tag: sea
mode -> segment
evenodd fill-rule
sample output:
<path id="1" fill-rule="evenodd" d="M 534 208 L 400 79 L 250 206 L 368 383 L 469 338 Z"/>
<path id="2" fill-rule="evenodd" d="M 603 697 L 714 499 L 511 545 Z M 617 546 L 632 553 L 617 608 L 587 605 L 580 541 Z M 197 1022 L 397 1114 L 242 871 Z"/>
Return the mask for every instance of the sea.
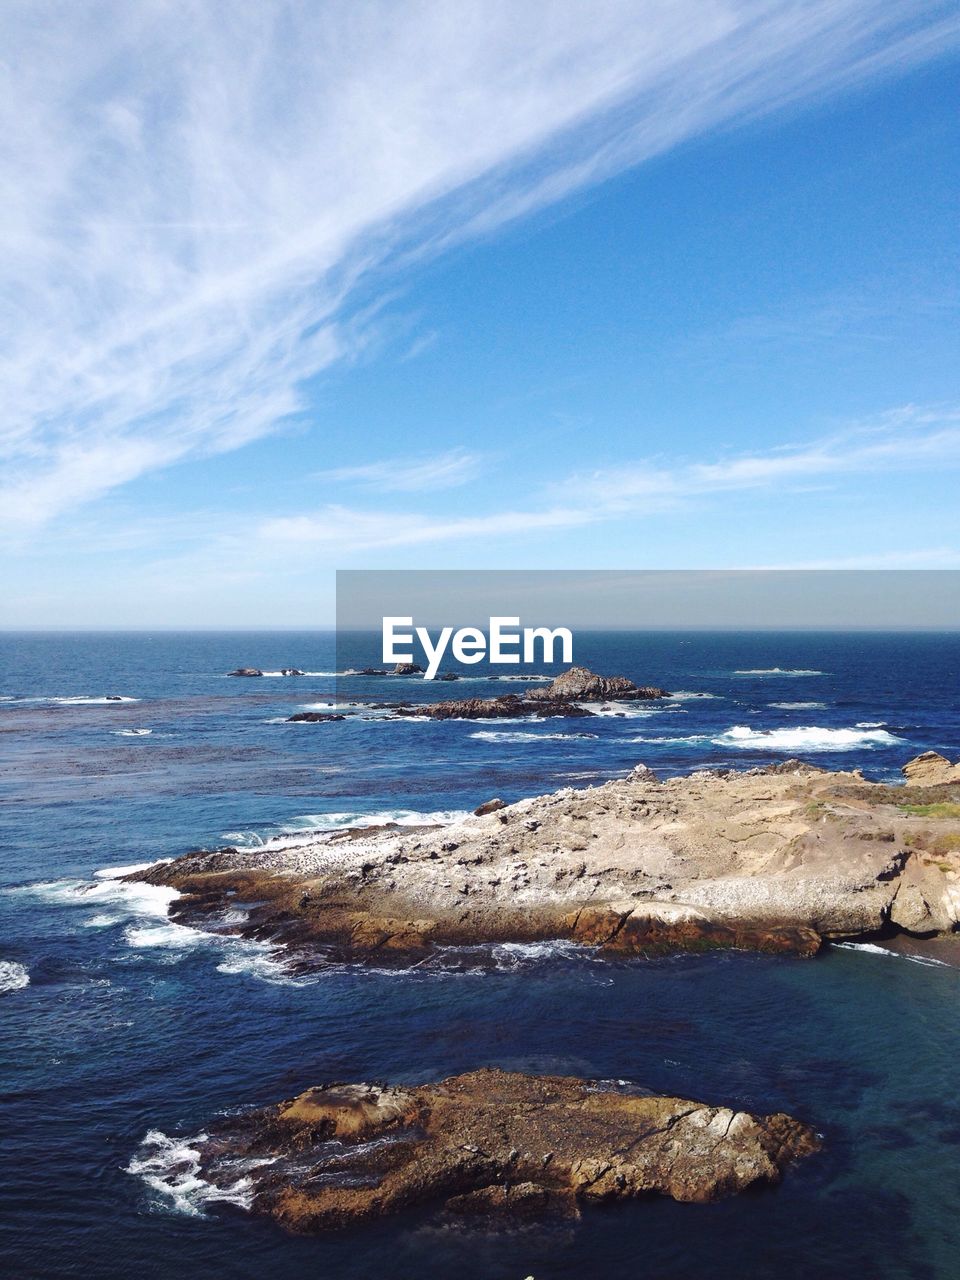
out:
<path id="1" fill-rule="evenodd" d="M 376 637 L 325 633 L 2 634 L 0 641 L 0 1273 L 3 1277 L 168 1280 L 197 1276 L 281 1280 L 561 1280 L 626 1275 L 654 1280 L 946 1279 L 960 1276 L 960 969 L 934 949 L 907 955 L 881 943 L 827 946 L 815 961 L 732 952 L 610 962 L 566 944 L 459 948 L 408 971 L 333 963 L 303 974 L 271 948 L 170 923 L 167 890 L 120 882 L 124 870 L 191 851 L 360 824 L 448 822 L 496 795 L 507 801 L 557 788 L 597 786 L 643 762 L 665 777 L 704 767 L 747 768 L 792 757 L 894 783 L 904 761 L 929 748 L 960 759 L 960 635 L 920 633 L 577 633 L 575 662 L 671 690 L 664 701 L 613 706 L 591 719 L 497 722 L 397 719 L 376 703 L 523 692 L 561 668 L 476 666 L 457 684 L 343 673 L 380 663 Z M 790 1170 L 780 1186 L 705 1206 L 654 1199 L 586 1211 L 580 1223 L 461 1224 L 430 1211 L 412 1211 L 357 1230 L 313 1238 L 291 1236 L 248 1212 L 249 1190 L 241 1178 L 224 1195 L 199 1178 L 193 1144 L 217 1114 L 276 1101 L 329 1081 L 424 1082 L 483 1066 L 636 1082 L 654 1091 L 805 1119 L 823 1135 L 823 1151 Z M 289 723 L 290 714 L 338 705 L 348 718 L 334 723 Z M 263 678 L 229 678 L 239 665 L 262 668 Z"/>

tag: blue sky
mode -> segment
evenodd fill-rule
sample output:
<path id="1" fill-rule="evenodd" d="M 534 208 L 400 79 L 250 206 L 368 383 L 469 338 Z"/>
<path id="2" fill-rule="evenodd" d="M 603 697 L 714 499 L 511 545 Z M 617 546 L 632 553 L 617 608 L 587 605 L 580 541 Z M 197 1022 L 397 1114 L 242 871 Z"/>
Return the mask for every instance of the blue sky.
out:
<path id="1" fill-rule="evenodd" d="M 315 626 L 331 621 L 334 568 L 505 568 L 960 567 L 957 216 L 959 16 L 955 6 L 888 0 L 540 3 L 240 4 L 226 29 L 211 2 L 9 6 L 2 17 L 11 54 L 5 107 L 19 124 L 4 165 L 4 385 L 0 503 L 4 626 Z"/>

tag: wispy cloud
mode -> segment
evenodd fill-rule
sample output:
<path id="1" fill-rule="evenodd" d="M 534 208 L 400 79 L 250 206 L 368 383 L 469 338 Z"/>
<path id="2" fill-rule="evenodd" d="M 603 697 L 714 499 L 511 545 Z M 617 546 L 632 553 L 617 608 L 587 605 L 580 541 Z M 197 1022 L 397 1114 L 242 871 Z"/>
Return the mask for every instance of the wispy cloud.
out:
<path id="1" fill-rule="evenodd" d="M 699 496 L 839 480 L 843 477 L 892 469 L 914 471 L 930 468 L 956 468 L 960 463 L 960 410 L 904 407 L 889 412 L 877 421 L 849 428 L 832 436 L 762 452 L 736 454 L 716 460 L 667 465 L 655 458 L 570 476 L 555 488 L 555 497 L 579 495 L 580 500 L 590 502 L 608 513 L 649 511 Z"/>
<path id="2" fill-rule="evenodd" d="M 380 492 L 396 492 L 421 493 L 458 487 L 477 477 L 483 462 L 481 455 L 456 448 L 431 457 L 413 458 L 398 458 L 350 467 L 333 468 L 316 473 L 312 478 L 323 483 L 373 488 Z"/>
<path id="3" fill-rule="evenodd" d="M 12 0 L 4 7 L 5 61 L 0 100 L 6 123 L 0 167 L 5 195 L 0 210 L 4 405 L 0 425 L 0 513 L 18 531 L 181 458 L 231 450 L 277 429 L 305 407 L 303 384 L 363 341 L 362 329 L 348 323 L 357 282 L 364 280 L 367 305 L 378 269 L 499 226 L 697 134 L 829 93 L 934 57 L 959 42 L 960 16 L 929 0 L 598 0 L 586 7 L 576 0 L 387 3 L 291 0 L 232 6 L 226 23 L 220 6 L 195 0 L 100 0 L 68 7 L 51 0 Z"/>
<path id="4" fill-rule="evenodd" d="M 628 460 L 612 469 L 571 475 L 542 491 L 540 506 L 461 517 L 387 511 L 365 511 L 331 503 L 313 511 L 262 521 L 253 535 L 261 546 L 306 547 L 313 553 L 450 543 L 468 539 L 487 542 L 524 533 L 579 527 L 621 518 L 642 518 L 716 495 L 749 495 L 764 491 L 782 493 L 792 487 L 808 487 L 813 480 L 826 485 L 879 473 L 955 469 L 960 465 L 960 410 L 905 407 L 891 411 L 870 424 L 859 424 L 831 436 L 796 445 L 671 466 L 657 460 Z"/>

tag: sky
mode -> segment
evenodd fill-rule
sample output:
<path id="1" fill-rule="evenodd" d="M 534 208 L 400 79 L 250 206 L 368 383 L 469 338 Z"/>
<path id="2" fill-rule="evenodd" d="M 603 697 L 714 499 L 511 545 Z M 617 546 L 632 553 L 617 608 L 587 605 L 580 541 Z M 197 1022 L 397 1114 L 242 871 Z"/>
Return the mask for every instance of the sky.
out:
<path id="1" fill-rule="evenodd" d="M 0 309 L 0 627 L 312 627 L 332 622 L 334 569 L 960 568 L 960 380 L 957 255 L 959 9 L 920 0 L 531 0 L 525 3 L 236 0 L 228 16 L 215 0 L 10 0 L 3 6 Z"/>

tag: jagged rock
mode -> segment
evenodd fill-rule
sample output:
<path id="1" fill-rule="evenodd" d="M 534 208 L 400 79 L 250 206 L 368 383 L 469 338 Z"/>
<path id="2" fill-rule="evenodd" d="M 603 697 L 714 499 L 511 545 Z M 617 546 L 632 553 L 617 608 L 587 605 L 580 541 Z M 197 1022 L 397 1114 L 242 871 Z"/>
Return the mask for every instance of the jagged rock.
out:
<path id="1" fill-rule="evenodd" d="M 312 723 L 338 721 L 342 721 L 346 719 L 345 714 L 335 713 L 309 712 L 301 712 L 287 717 L 287 722 L 303 722 Z"/>
<path id="2" fill-rule="evenodd" d="M 283 668 L 281 671 L 281 675 L 286 677 L 291 676 L 302 676 L 306 673 L 303 670 L 295 668 Z"/>
<path id="3" fill-rule="evenodd" d="M 532 701 L 554 702 L 568 700 L 610 701 L 617 700 L 645 700 L 669 697 L 669 693 L 664 689 L 653 686 L 637 686 L 632 680 L 622 676 L 606 677 L 590 672 L 587 668 L 575 666 L 556 678 L 550 685 L 530 692 L 527 696 Z"/>
<path id="4" fill-rule="evenodd" d="M 443 682 L 451 682 L 460 680 L 460 675 L 454 672 L 445 672 L 436 677 L 437 680 Z"/>
<path id="5" fill-rule="evenodd" d="M 233 677 L 263 677 L 263 671 L 256 668 L 240 668 L 226 674 Z"/>
<path id="6" fill-rule="evenodd" d="M 419 665 L 415 663 L 398 663 L 390 674 L 401 676 L 403 675 L 423 674 L 424 669 Z"/>
<path id="7" fill-rule="evenodd" d="M 472 698 L 398 707 L 396 712 L 402 716 L 426 716 L 436 720 L 455 719 L 511 719 L 532 715 L 543 718 L 552 717 L 584 717 L 594 714 L 588 710 L 565 701 L 534 701 L 514 694 L 506 694 L 493 699 Z"/>
<path id="8" fill-rule="evenodd" d="M 365 676 L 385 676 L 392 673 L 382 668 L 367 667 L 362 669 L 347 672 L 346 675 Z"/>
<path id="9" fill-rule="evenodd" d="M 910 782 L 921 785 L 938 785 L 943 783 L 960 782 L 960 762 L 953 764 L 943 755 L 935 751 L 927 751 L 909 761 L 903 766 L 901 771 Z"/>
<path id="10" fill-rule="evenodd" d="M 477 807 L 474 811 L 474 816 L 480 817 L 496 812 L 506 807 L 506 802 L 499 798 L 493 798 Z"/>
<path id="11" fill-rule="evenodd" d="M 573 1078 L 478 1070 L 429 1085 L 399 1088 L 360 1084 L 340 1084 L 311 1089 L 276 1106 L 230 1115 L 209 1126 L 209 1135 L 191 1141 L 199 1153 L 201 1175 L 216 1186 L 235 1183 L 240 1160 L 253 1190 L 251 1209 L 298 1233 L 314 1233 L 369 1221 L 413 1206 L 444 1206 L 455 1212 L 485 1213 L 518 1207 L 535 1213 L 559 1206 L 574 1216 L 586 1205 L 659 1195 L 685 1202 L 708 1203 L 759 1185 L 778 1183 L 790 1162 L 817 1152 L 821 1144 L 811 1127 L 781 1112 L 767 1116 Z"/>

